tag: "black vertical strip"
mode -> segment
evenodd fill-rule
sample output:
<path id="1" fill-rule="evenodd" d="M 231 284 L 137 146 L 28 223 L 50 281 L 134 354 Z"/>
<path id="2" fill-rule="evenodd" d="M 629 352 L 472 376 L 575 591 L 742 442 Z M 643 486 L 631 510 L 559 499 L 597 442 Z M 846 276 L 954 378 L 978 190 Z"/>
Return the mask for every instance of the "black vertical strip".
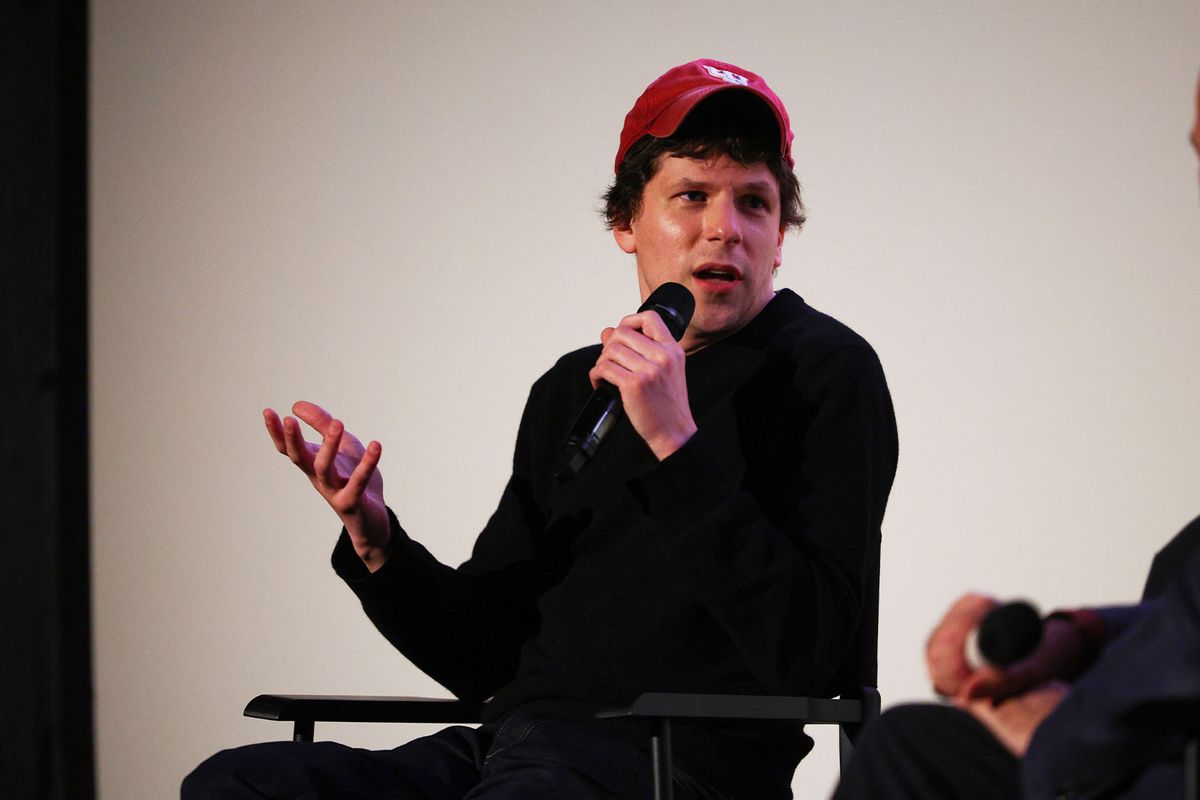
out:
<path id="1" fill-rule="evenodd" d="M 57 557 L 61 675 L 57 691 L 61 699 L 58 722 L 63 798 L 91 798 L 95 795 L 93 703 L 91 656 L 89 424 L 88 201 L 88 2 L 61 1 L 58 31 L 57 97 L 59 192 L 57 215 L 59 220 L 57 322 L 60 379 L 55 424 L 58 435 L 58 468 L 59 550 Z"/>
<path id="2" fill-rule="evenodd" d="M 82 1 L 17 2 L 0 3 L 0 351 L 3 355 L 0 377 L 0 794 L 7 798 L 91 798 L 95 794 L 90 629 L 87 326 L 87 5 Z"/>

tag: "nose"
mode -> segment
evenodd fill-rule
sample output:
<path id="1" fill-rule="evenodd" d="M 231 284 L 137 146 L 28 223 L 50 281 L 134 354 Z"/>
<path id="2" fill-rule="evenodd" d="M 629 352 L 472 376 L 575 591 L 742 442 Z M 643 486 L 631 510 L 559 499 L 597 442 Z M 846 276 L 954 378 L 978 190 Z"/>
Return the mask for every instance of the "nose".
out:
<path id="1" fill-rule="evenodd" d="M 730 245 L 741 241 L 740 222 L 737 205 L 733 198 L 722 194 L 712 198 L 705 209 L 704 224 L 704 232 L 705 238 L 711 241 L 720 241 Z"/>

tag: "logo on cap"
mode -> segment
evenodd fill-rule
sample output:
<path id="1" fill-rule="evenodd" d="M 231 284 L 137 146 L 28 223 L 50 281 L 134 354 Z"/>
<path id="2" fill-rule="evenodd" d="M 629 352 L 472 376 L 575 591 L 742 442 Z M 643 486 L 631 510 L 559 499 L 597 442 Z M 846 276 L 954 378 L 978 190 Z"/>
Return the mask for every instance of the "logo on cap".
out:
<path id="1" fill-rule="evenodd" d="M 704 59 L 690 62 L 669 70 L 649 85 L 626 116 L 613 169 L 619 171 L 627 152 L 645 135 L 661 138 L 673 135 L 685 117 L 705 98 L 714 93 L 736 88 L 750 92 L 769 107 L 777 122 L 780 136 L 780 151 L 790 167 L 794 165 L 791 153 L 792 134 L 787 114 L 782 102 L 757 74 L 728 63 Z"/>
<path id="2" fill-rule="evenodd" d="M 749 86 L 749 79 L 743 76 L 726 69 L 719 69 L 710 65 L 703 65 L 704 69 L 713 77 L 738 86 Z"/>

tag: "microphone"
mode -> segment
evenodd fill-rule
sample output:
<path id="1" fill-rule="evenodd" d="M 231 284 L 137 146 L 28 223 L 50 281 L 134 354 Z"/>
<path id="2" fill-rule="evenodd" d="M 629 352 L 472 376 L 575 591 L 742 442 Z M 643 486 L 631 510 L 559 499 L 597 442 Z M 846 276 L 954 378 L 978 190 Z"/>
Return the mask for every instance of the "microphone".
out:
<path id="1" fill-rule="evenodd" d="M 977 629 L 971 633 L 967 645 L 967 661 L 973 670 L 986 664 L 1000 668 L 1005 668 L 1029 656 L 1037 647 L 1041 640 L 1043 629 L 1042 618 L 1035 606 L 1025 601 L 1012 601 L 992 609 L 985 617 Z"/>
<path id="2" fill-rule="evenodd" d="M 564 442 L 555 471 L 555 477 L 561 484 L 575 477 L 593 458 L 600 445 L 622 415 L 621 397 L 618 389 L 607 382 L 601 381 L 579 414 Z M 649 309 L 657 312 L 676 341 L 680 340 L 694 312 L 695 300 L 689 290 L 681 284 L 668 282 L 659 286 L 638 309 L 638 314 Z"/>

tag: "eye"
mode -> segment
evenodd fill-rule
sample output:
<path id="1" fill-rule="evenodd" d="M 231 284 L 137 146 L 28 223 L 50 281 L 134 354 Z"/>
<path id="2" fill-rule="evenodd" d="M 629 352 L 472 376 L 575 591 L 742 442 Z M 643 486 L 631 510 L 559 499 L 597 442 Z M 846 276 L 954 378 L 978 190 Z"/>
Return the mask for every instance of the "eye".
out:
<path id="1" fill-rule="evenodd" d="M 758 195 L 747 195 L 742 198 L 742 204 L 748 208 L 756 210 L 765 210 L 769 209 L 769 204 L 765 197 Z"/>
<path id="2" fill-rule="evenodd" d="M 707 196 L 705 192 L 698 190 L 688 190 L 680 193 L 680 197 L 689 202 L 704 202 Z"/>

